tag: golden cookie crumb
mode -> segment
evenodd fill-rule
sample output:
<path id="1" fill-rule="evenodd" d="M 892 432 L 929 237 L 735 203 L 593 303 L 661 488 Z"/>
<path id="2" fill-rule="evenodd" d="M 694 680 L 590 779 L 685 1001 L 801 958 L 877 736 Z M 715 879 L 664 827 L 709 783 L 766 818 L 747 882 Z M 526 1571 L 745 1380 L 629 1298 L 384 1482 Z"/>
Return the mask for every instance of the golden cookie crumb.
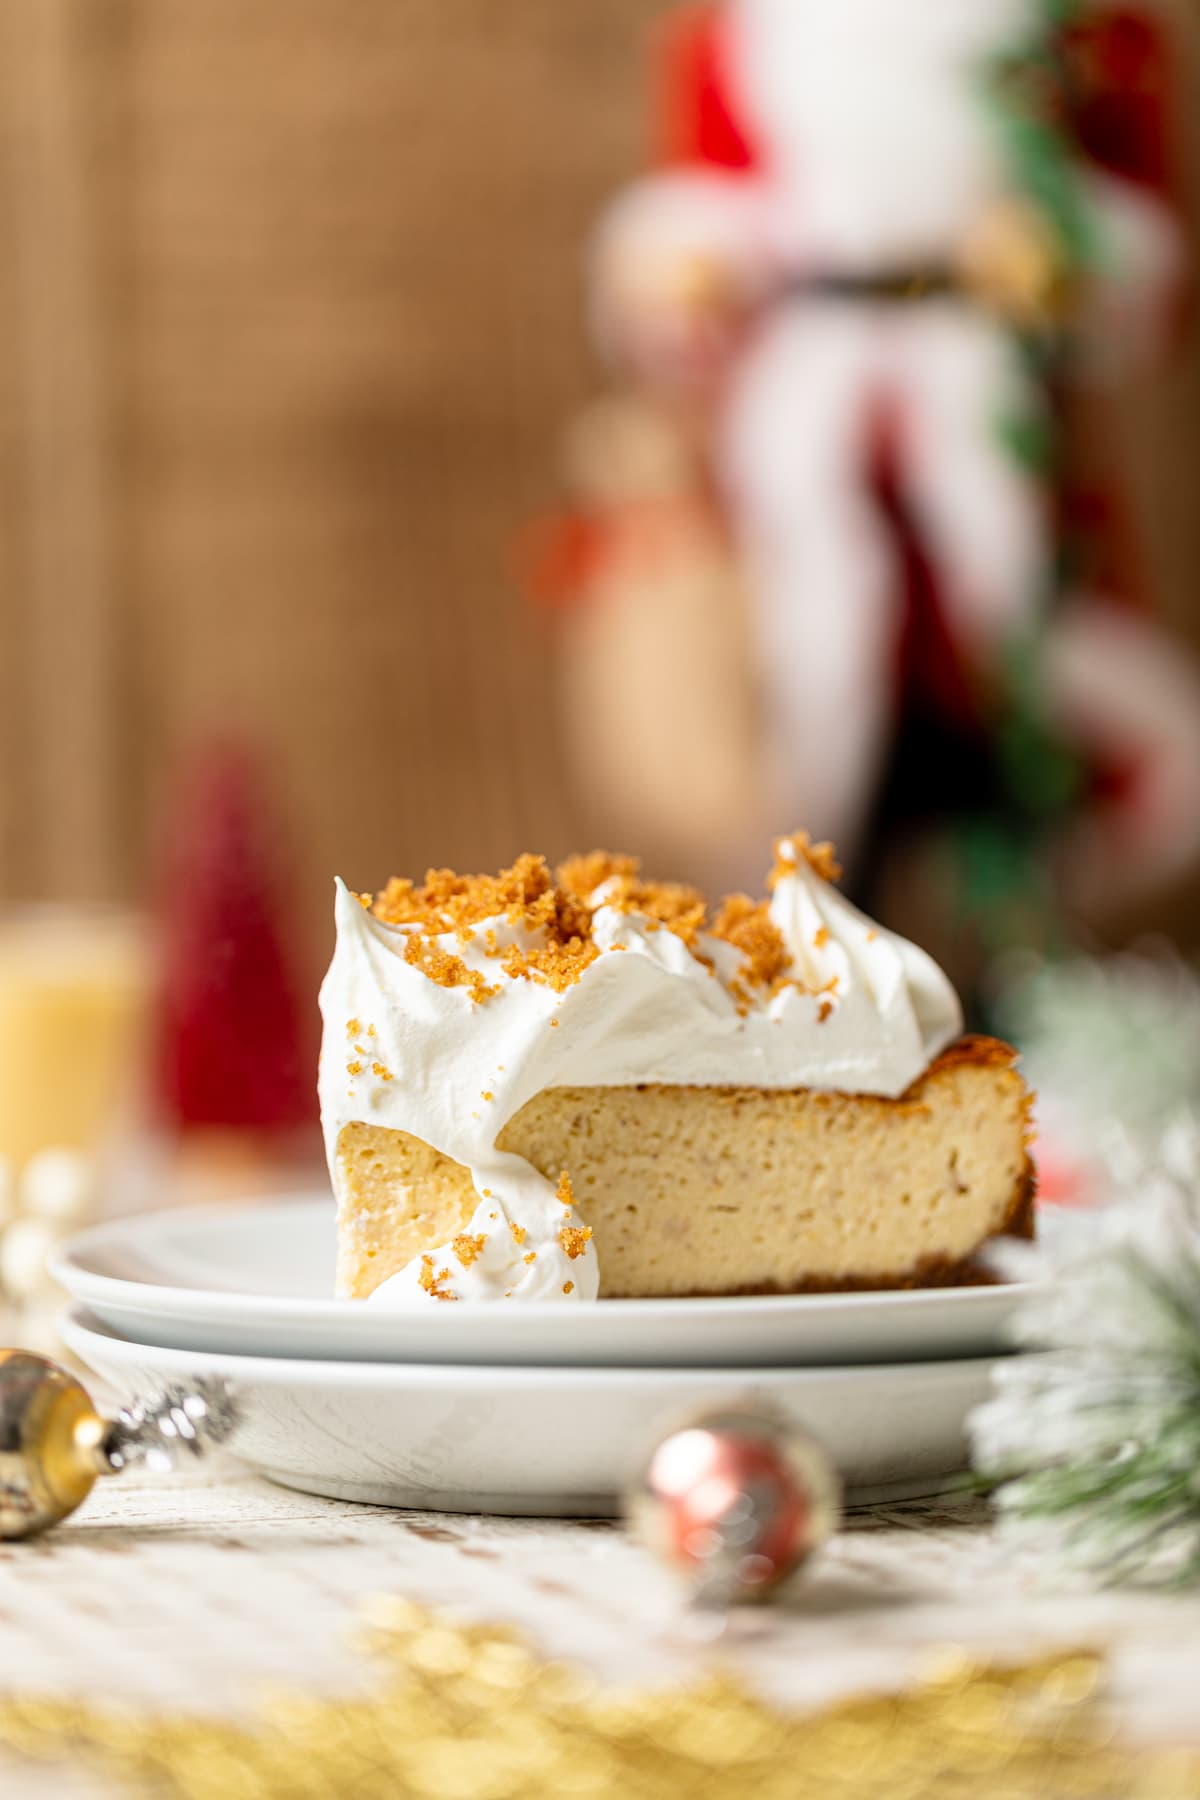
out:
<path id="1" fill-rule="evenodd" d="M 448 1267 L 434 1273 L 434 1260 L 431 1255 L 425 1254 L 421 1258 L 421 1271 L 418 1278 L 420 1286 L 436 1300 L 453 1301 L 457 1299 L 456 1295 L 443 1289 L 441 1284 L 451 1279 L 451 1273 Z"/>
<path id="2" fill-rule="evenodd" d="M 605 888 L 600 903 L 623 914 L 637 913 L 645 919 L 650 932 L 666 927 L 692 949 L 704 924 L 707 903 L 699 890 L 682 884 L 644 879 L 637 858 L 597 851 L 568 859 L 557 871 L 558 883 L 590 909 L 597 889 Z"/>
<path id="3" fill-rule="evenodd" d="M 532 1250 L 525 1254 L 523 1260 L 526 1265 L 530 1264 L 537 1259 L 537 1252 Z"/>
<path id="4" fill-rule="evenodd" d="M 558 1234 L 560 1245 L 570 1259 L 574 1260 L 585 1252 L 586 1246 L 593 1234 L 590 1227 L 563 1225 Z"/>
<path id="5" fill-rule="evenodd" d="M 569 1280 L 563 1284 L 562 1291 L 564 1295 L 569 1295 L 574 1289 L 574 1285 L 573 1281 Z"/>
<path id="6" fill-rule="evenodd" d="M 556 1190 L 556 1197 L 564 1207 L 570 1208 L 574 1203 L 574 1197 L 572 1184 L 568 1171 L 565 1169 L 561 1171 L 559 1180 Z"/>
<path id="7" fill-rule="evenodd" d="M 479 974 L 442 949 L 436 940 L 449 933 L 465 944 L 474 937 L 473 926 L 498 917 L 543 937 L 540 947 L 527 950 L 515 945 L 501 953 L 494 928 L 490 924 L 483 940 L 487 955 L 500 958 L 509 976 L 543 982 L 562 992 L 599 953 L 590 936 L 590 913 L 564 888 L 553 884 L 543 858 L 527 854 L 496 876 L 461 876 L 450 870 L 430 870 L 420 889 L 410 880 L 393 878 L 374 902 L 375 915 L 387 923 L 412 929 L 406 956 L 433 979 L 447 986 L 467 985 L 477 1003 L 494 992 Z"/>
<path id="8" fill-rule="evenodd" d="M 480 972 L 469 968 L 460 958 L 444 950 L 432 939 L 415 933 L 409 936 L 405 949 L 405 961 L 438 984 L 448 988 L 465 987 L 473 1004 L 480 1004 L 500 991 L 499 984 L 488 984 Z"/>
<path id="9" fill-rule="evenodd" d="M 565 860 L 556 871 L 557 884 L 585 906 L 589 906 L 596 889 L 615 877 L 620 880 L 636 879 L 640 866 L 638 860 L 631 856 L 597 850 L 589 853 L 574 855 Z"/>
<path id="10" fill-rule="evenodd" d="M 548 985 L 557 992 L 563 992 L 577 981 L 585 968 L 598 958 L 600 950 L 594 942 L 575 936 L 562 945 L 547 944 L 546 948 L 531 950 L 512 944 L 503 954 L 500 965 L 511 980 L 523 978 L 542 985 Z"/>
<path id="11" fill-rule="evenodd" d="M 797 831 L 774 841 L 775 864 L 768 878 L 768 890 L 772 892 L 780 880 L 794 873 L 797 864 L 803 860 L 821 880 L 834 884 L 840 880 L 843 872 L 837 861 L 833 844 L 825 841 L 814 844 L 806 831 Z"/>
<path id="12" fill-rule="evenodd" d="M 353 1077 L 361 1075 L 363 1066 L 361 1062 L 356 1060 L 350 1060 L 346 1065 L 348 1073 Z"/>
<path id="13" fill-rule="evenodd" d="M 470 1267 L 480 1257 L 486 1242 L 486 1234 L 461 1234 L 455 1237 L 452 1247 L 464 1267 Z"/>
<path id="14" fill-rule="evenodd" d="M 511 1221 L 509 1227 L 515 1243 L 519 1246 L 523 1245 L 525 1241 L 527 1233 L 525 1228 Z"/>
<path id="15" fill-rule="evenodd" d="M 386 1068 L 387 1067 L 377 1060 L 372 1063 L 372 1071 L 375 1076 L 382 1081 L 386 1082 L 390 1082 L 393 1078 L 392 1072 Z"/>
<path id="16" fill-rule="evenodd" d="M 352 1040 L 362 1034 L 362 1026 L 360 1021 L 356 1017 L 348 1020 L 346 1026 L 346 1034 L 348 1038 Z"/>
<path id="17" fill-rule="evenodd" d="M 747 987 L 760 988 L 772 993 L 785 981 L 791 968 L 791 957 L 781 933 L 769 916 L 768 901 L 754 902 L 747 894 L 735 893 L 726 898 L 709 929 L 711 936 L 728 943 L 741 952 L 743 960 L 736 979 L 729 984 L 740 1011 L 747 1011 L 750 1001 Z"/>

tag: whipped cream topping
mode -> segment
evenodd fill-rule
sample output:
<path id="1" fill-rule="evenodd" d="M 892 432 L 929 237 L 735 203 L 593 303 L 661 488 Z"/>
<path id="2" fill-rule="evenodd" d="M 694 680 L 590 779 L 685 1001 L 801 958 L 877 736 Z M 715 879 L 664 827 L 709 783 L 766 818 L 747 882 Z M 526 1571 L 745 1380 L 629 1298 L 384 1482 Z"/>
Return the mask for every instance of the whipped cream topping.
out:
<path id="1" fill-rule="evenodd" d="M 416 925 L 385 923 L 338 881 L 335 954 L 320 994 L 324 1033 L 319 1083 L 324 1134 L 332 1170 L 342 1127 L 357 1120 L 410 1133 L 470 1169 L 479 1204 L 462 1238 L 432 1249 L 383 1282 L 370 1298 L 383 1304 L 505 1298 L 586 1301 L 596 1298 L 601 1254 L 566 1190 L 495 1144 L 507 1121 L 544 1088 L 647 1084 L 815 1088 L 896 1097 L 963 1028 L 960 1007 L 950 982 L 928 955 L 907 941 L 874 925 L 821 876 L 800 838 L 782 840 L 769 914 L 790 960 L 782 979 L 758 986 L 746 981 L 745 957 L 737 945 L 701 932 L 691 948 L 670 928 L 617 902 L 613 882 L 602 883 L 591 896 L 591 936 L 598 953 L 562 991 L 501 966 L 505 949 L 538 950 L 538 933 L 501 915 L 436 939 L 436 945 L 483 977 L 489 997 L 475 1001 L 466 985 L 444 986 L 406 956 Z"/>

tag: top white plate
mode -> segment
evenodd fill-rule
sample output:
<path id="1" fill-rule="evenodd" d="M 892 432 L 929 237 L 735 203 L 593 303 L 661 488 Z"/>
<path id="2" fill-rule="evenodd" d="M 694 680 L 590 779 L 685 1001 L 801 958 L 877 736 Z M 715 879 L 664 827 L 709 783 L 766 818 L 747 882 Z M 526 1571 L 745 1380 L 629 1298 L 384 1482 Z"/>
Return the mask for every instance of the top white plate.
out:
<path id="1" fill-rule="evenodd" d="M 241 1355 L 361 1361 L 597 1366 L 784 1367 L 896 1362 L 985 1355 L 1007 1348 L 1005 1328 L 1014 1307 L 1030 1290 L 1022 1285 L 794 1296 L 602 1301 L 590 1306 L 534 1302 L 399 1308 L 330 1299 L 335 1251 L 333 1202 L 327 1194 L 233 1207 L 183 1209 L 118 1220 L 91 1229 L 67 1243 L 51 1267 L 58 1280 L 101 1321 L 133 1342 L 182 1350 Z"/>

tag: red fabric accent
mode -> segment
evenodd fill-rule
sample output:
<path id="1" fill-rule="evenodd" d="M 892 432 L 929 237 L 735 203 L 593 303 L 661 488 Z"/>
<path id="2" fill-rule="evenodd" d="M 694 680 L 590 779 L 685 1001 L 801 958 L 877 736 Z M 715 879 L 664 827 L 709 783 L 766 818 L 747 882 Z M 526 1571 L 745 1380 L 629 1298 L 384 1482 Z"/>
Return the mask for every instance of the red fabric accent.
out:
<path id="1" fill-rule="evenodd" d="M 1094 808 L 1111 814 L 1133 816 L 1141 810 L 1142 798 L 1151 770 L 1145 758 L 1138 759 L 1130 755 L 1123 760 L 1097 758 L 1089 774 L 1088 794 Z"/>
<path id="2" fill-rule="evenodd" d="M 1057 539 L 1070 545 L 1077 560 L 1067 585 L 1074 591 L 1101 593 L 1111 600 L 1141 612 L 1150 611 L 1148 583 L 1139 550 L 1138 537 L 1125 492 L 1105 476 L 1103 486 L 1098 480 L 1070 480 L 1056 497 Z"/>
<path id="3" fill-rule="evenodd" d="M 905 704 L 930 713 L 971 737 L 983 736 L 984 727 L 975 695 L 961 655 L 953 639 L 939 594 L 936 572 L 903 493 L 903 451 L 900 441 L 900 422 L 891 408 L 880 404 L 872 418 L 867 447 L 867 471 L 872 494 L 891 531 L 898 562 L 904 612 L 896 665 L 897 692 L 905 697 Z"/>
<path id="4" fill-rule="evenodd" d="M 1180 156 L 1173 129 L 1171 40 L 1161 21 L 1135 8 L 1104 8 L 1072 28 L 1064 38 L 1071 128 L 1084 153 L 1104 169 L 1166 200 L 1178 199 L 1180 191 Z"/>
<path id="5" fill-rule="evenodd" d="M 1148 197 L 1175 211 L 1183 211 L 1183 160 L 1174 87 L 1175 42 L 1162 18 L 1136 6 L 1101 5 L 1064 35 L 1066 121 L 1081 150 L 1097 167 L 1140 188 Z M 1092 478 L 1073 481 L 1058 495 L 1060 536 L 1085 554 L 1072 585 L 1092 588 L 1143 608 L 1147 605 L 1147 585 L 1126 494 L 1109 481 L 1104 488 Z M 1185 274 L 1168 297 L 1162 340 L 1167 344 L 1180 342 L 1195 307 L 1193 283 Z M 1070 394 L 1059 397 L 1070 434 Z"/>
<path id="6" fill-rule="evenodd" d="M 728 171 L 751 171 L 761 162 L 747 121 L 739 118 L 728 88 L 722 39 L 724 10 L 715 4 L 691 5 L 669 18 L 661 28 L 658 58 L 660 74 L 657 162 L 671 166 L 700 164 Z"/>
<path id="7" fill-rule="evenodd" d="M 614 557 L 640 558 L 644 570 L 655 562 L 669 564 L 683 538 L 692 536 L 701 512 L 715 531 L 719 524 L 704 500 L 688 493 L 627 499 L 595 513 L 571 513 L 538 521 L 520 534 L 513 549 L 517 583 L 538 604 L 557 611 L 588 602 L 595 584 Z"/>
<path id="8" fill-rule="evenodd" d="M 536 604 L 554 610 L 580 603 L 605 551 L 605 529 L 599 519 L 581 514 L 568 514 L 536 521 L 520 533 L 514 546 L 513 559 L 518 584 Z"/>

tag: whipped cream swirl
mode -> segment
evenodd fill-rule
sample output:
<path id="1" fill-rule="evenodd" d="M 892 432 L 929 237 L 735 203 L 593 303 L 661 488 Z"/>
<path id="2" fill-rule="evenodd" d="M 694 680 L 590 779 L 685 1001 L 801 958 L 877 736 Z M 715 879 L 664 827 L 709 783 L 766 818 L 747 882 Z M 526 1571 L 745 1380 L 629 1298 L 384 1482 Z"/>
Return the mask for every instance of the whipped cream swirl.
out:
<path id="1" fill-rule="evenodd" d="M 476 1004 L 464 986 L 444 987 L 404 957 L 412 927 L 377 919 L 339 880 L 336 895 L 336 949 L 319 997 L 325 1026 L 320 1075 L 322 1121 L 331 1170 L 341 1129 L 355 1120 L 408 1132 L 468 1168 L 480 1202 L 465 1232 L 482 1243 L 467 1267 L 449 1244 L 431 1248 L 442 1296 L 466 1300 L 510 1298 L 588 1301 L 597 1297 L 601 1246 L 583 1236 L 586 1222 L 528 1162 L 495 1146 L 506 1123 L 544 1088 L 646 1084 L 810 1088 L 899 1096 L 963 1028 L 954 988 L 931 958 L 909 942 L 872 924 L 819 874 L 793 840 L 785 839 L 769 912 L 790 957 L 789 979 L 771 990 L 742 983 L 743 953 L 729 942 L 700 933 L 693 950 L 668 927 L 606 901 L 604 884 L 592 896 L 592 937 L 599 953 L 563 991 L 503 970 L 494 948 L 537 949 L 537 935 L 500 917 L 476 925 L 469 943 L 450 932 L 437 942 L 500 990 Z M 382 1283 L 370 1298 L 381 1303 L 429 1302 L 428 1267 L 418 1258 Z"/>

